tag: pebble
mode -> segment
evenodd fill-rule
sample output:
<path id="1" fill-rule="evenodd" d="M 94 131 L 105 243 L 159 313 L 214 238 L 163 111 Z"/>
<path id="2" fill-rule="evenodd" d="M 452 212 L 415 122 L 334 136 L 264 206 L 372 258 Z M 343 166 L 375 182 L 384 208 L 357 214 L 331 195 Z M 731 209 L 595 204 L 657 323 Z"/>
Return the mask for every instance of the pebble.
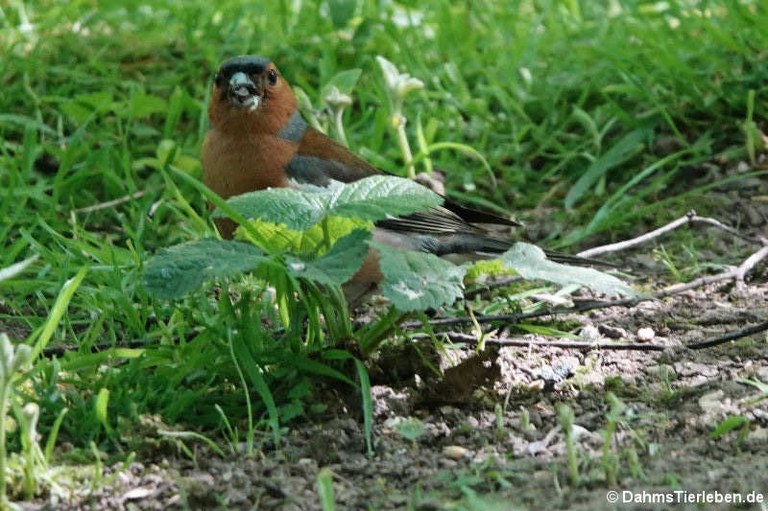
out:
<path id="1" fill-rule="evenodd" d="M 645 327 L 639 329 L 637 333 L 637 340 L 640 342 L 649 342 L 653 340 L 655 336 L 655 333 L 653 329 L 649 327 Z"/>
<path id="2" fill-rule="evenodd" d="M 443 448 L 443 454 L 447 457 L 453 460 L 457 461 L 467 456 L 469 452 L 466 448 L 460 446 L 454 445 L 450 445 Z"/>

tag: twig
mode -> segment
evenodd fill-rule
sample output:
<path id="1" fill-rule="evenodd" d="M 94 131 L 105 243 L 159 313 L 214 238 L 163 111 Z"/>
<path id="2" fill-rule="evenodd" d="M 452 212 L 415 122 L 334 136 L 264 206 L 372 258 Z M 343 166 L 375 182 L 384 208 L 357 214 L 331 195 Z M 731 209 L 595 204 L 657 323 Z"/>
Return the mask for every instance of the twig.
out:
<path id="1" fill-rule="evenodd" d="M 141 190 L 136 192 L 108 201 L 81 208 L 75 209 L 74 213 L 88 213 L 104 209 L 108 209 L 141 197 L 148 192 L 145 190 Z"/>
<path id="2" fill-rule="evenodd" d="M 665 346 L 654 344 L 603 342 L 563 341 L 517 340 L 486 337 L 483 342 L 487 345 L 506 347 L 517 347 L 526 348 L 534 346 L 539 347 L 551 347 L 584 351 L 599 350 L 661 352 L 668 350 L 677 349 L 677 346 Z M 681 346 L 686 349 L 697 350 L 715 347 L 726 343 L 735 340 L 768 330 L 768 321 L 764 322 L 702 341 Z M 442 332 L 441 335 L 447 336 L 452 342 L 465 343 L 474 347 L 479 343 L 475 335 L 459 332 Z M 430 336 L 423 334 L 424 339 Z"/>
<path id="3" fill-rule="evenodd" d="M 652 344 L 601 342 L 519 340 L 491 338 L 485 337 L 484 342 L 488 345 L 492 345 L 504 347 L 552 347 L 587 351 L 592 350 L 611 350 L 661 352 L 675 347 Z M 709 348 L 724 344 L 730 341 L 768 330 L 768 321 L 761 323 L 699 342 L 689 344 L 682 347 L 692 350 L 697 350 Z M 137 339 L 124 344 L 105 343 L 92 346 L 91 352 L 98 352 L 114 348 L 139 348 L 159 346 L 159 342 L 153 342 L 147 339 Z M 476 346 L 479 342 L 475 335 L 458 332 L 442 332 L 441 335 L 445 335 L 453 342 L 467 343 L 471 346 Z M 74 344 L 44 348 L 43 354 L 46 358 L 59 357 L 70 351 L 75 351 L 80 348 Z M 413 338 L 431 338 L 430 334 L 415 334 Z"/>
<path id="4" fill-rule="evenodd" d="M 691 210 L 684 216 L 650 232 L 644 234 L 635 238 L 611 244 L 595 247 L 578 253 L 578 257 L 593 257 L 597 255 L 624 250 L 652 240 L 680 227 L 687 224 L 699 223 L 711 225 L 719 228 L 735 236 L 751 242 L 762 243 L 762 240 L 753 237 L 747 236 L 713 218 L 697 216 L 695 210 Z"/>
<path id="5" fill-rule="evenodd" d="M 768 256 L 768 244 L 751 255 L 738 266 L 721 273 L 709 276 L 701 277 L 685 284 L 679 284 L 658 293 L 657 296 L 661 298 L 676 294 L 708 284 L 725 280 L 734 279 L 738 285 L 743 285 L 746 274 L 759 262 Z"/>
<path id="6" fill-rule="evenodd" d="M 765 331 L 768 331 L 768 321 L 754 325 L 732 332 L 700 342 L 689 344 L 686 347 L 692 350 L 696 350 L 708 348 L 724 344 L 727 342 Z"/>
<path id="7" fill-rule="evenodd" d="M 523 313 L 492 315 L 474 316 L 478 323 L 502 322 L 514 323 L 527 319 L 531 319 L 545 316 L 584 312 L 597 309 L 606 308 L 614 306 L 633 306 L 644 301 L 652 300 L 658 298 L 652 295 L 647 297 L 621 299 L 608 301 L 588 300 L 578 303 L 572 307 L 558 307 Z M 430 320 L 429 323 L 432 326 L 450 326 L 462 324 L 471 323 L 471 319 L 467 317 L 454 317 L 450 318 L 441 318 Z M 411 321 L 400 324 L 400 328 L 407 330 L 411 330 L 421 327 L 422 323 L 418 321 Z"/>
<path id="8" fill-rule="evenodd" d="M 491 345 L 503 347 L 518 347 L 527 348 L 532 346 L 543 347 L 551 347 L 589 351 L 592 350 L 620 350 L 643 351 L 652 351 L 657 352 L 664 351 L 668 347 L 659 345 L 634 343 L 596 342 L 572 341 L 553 341 L 500 339 L 493 337 L 486 337 L 484 341 L 486 345 Z M 445 335 L 453 342 L 465 343 L 473 347 L 478 344 L 478 340 L 476 336 L 460 332 L 442 332 L 441 335 Z M 422 337 L 429 338 L 426 334 Z M 423 336 L 413 336 L 419 338 Z"/>

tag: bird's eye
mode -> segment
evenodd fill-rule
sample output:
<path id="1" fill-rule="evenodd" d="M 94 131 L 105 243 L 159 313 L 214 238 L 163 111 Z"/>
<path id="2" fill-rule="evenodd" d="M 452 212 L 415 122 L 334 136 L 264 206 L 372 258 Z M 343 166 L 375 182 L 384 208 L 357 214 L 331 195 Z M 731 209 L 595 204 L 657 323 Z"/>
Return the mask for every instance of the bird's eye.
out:
<path id="1" fill-rule="evenodd" d="M 268 72 L 268 77 L 269 83 L 270 85 L 274 85 L 277 83 L 277 79 L 278 77 L 277 73 L 274 69 L 270 69 Z"/>

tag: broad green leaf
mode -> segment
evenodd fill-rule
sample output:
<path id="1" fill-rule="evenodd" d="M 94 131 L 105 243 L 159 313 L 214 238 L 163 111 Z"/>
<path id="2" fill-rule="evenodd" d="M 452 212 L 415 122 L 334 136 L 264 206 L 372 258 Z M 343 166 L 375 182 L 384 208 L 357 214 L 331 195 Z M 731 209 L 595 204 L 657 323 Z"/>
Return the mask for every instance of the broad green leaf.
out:
<path id="1" fill-rule="evenodd" d="M 389 216 L 396 216 L 408 214 L 440 205 L 442 201 L 441 197 L 425 187 L 409 179 L 390 176 L 378 175 L 356 181 L 341 188 L 338 195 L 334 194 L 331 201 L 330 208 L 332 214 L 374 221 L 383 219 Z"/>
<path id="2" fill-rule="evenodd" d="M 565 207 L 569 209 L 589 190 L 592 189 L 593 185 L 606 173 L 628 159 L 635 154 L 638 149 L 642 147 L 642 144 L 647 135 L 646 129 L 638 129 L 627 134 L 608 150 L 594 161 L 571 188 L 565 198 Z"/>
<path id="3" fill-rule="evenodd" d="M 393 216 L 404 215 L 436 206 L 443 202 L 441 197 L 425 187 L 410 180 L 393 176 L 376 175 L 348 184 L 336 182 L 326 188 L 316 187 L 310 191 L 285 188 L 269 189 L 239 195 L 228 200 L 228 204 L 239 213 L 248 218 L 259 218 L 273 223 L 284 224 L 292 230 L 306 230 L 330 215 L 374 221 Z M 214 216 L 222 216 L 217 211 Z"/>
<path id="4" fill-rule="evenodd" d="M 341 285 L 351 278 L 358 270 L 369 250 L 367 242 L 371 235 L 369 231 L 363 230 L 355 230 L 350 234 L 340 239 L 327 254 L 313 261 L 308 261 L 289 256 L 286 260 L 289 272 L 296 276 L 327 285 Z"/>
<path id="5" fill-rule="evenodd" d="M 272 188 L 238 195 L 230 199 L 226 202 L 239 213 L 247 218 L 256 218 L 279 224 L 283 224 L 293 230 L 304 230 L 321 221 L 327 214 L 328 193 L 324 191 L 318 193 L 301 191 L 285 188 Z M 217 211 L 213 216 L 224 216 Z"/>
<path id="6" fill-rule="evenodd" d="M 552 282 L 562 286 L 574 285 L 587 286 L 598 292 L 610 295 L 622 295 L 630 297 L 638 295 L 633 289 L 619 279 L 615 277 L 591 268 L 577 267 L 554 262 L 546 258 L 544 251 L 540 248 L 530 244 L 519 242 L 502 255 L 501 259 L 525 279 L 537 279 Z"/>
<path id="7" fill-rule="evenodd" d="M 329 250 L 325 241 L 326 231 L 331 244 L 357 229 L 370 230 L 373 226 L 371 222 L 356 219 L 331 216 L 327 216 L 325 225 L 317 224 L 306 230 L 300 231 L 290 229 L 281 224 L 277 224 L 258 219 L 251 220 L 251 225 L 258 230 L 264 239 L 268 240 L 269 246 L 263 248 L 273 253 L 279 253 L 288 252 L 300 255 L 321 255 Z M 248 241 L 259 246 L 259 241 L 250 237 L 245 229 L 237 229 L 236 238 Z"/>
<path id="8" fill-rule="evenodd" d="M 267 258 L 262 251 L 252 245 L 245 243 L 212 239 L 205 239 L 185 243 L 161 250 L 146 263 L 144 271 L 144 283 L 150 294 L 162 299 L 174 299 L 182 297 L 197 289 L 205 282 L 215 277 L 229 277 L 257 267 Z"/>
<path id="9" fill-rule="evenodd" d="M 379 252 L 380 269 L 386 279 L 381 285 L 381 294 L 388 298 L 397 309 L 404 312 L 424 310 L 452 303 L 463 295 L 463 277 L 467 267 L 457 265 L 431 254 L 396 249 L 387 245 L 374 242 L 369 244 Z"/>
<path id="10" fill-rule="evenodd" d="M 346 70 L 338 73 L 332 77 L 324 87 L 321 97 L 325 97 L 328 91 L 332 87 L 336 87 L 342 94 L 350 94 L 360 77 L 362 72 L 358 67 L 354 69 Z"/>

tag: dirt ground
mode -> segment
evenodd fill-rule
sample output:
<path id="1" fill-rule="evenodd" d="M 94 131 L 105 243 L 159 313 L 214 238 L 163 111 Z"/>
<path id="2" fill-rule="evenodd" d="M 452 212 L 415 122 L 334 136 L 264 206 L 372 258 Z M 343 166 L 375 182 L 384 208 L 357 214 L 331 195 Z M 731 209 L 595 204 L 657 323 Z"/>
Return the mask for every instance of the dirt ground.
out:
<path id="1" fill-rule="evenodd" d="M 768 382 L 768 344 L 764 333 L 706 350 L 673 349 L 663 352 L 565 349 L 548 347 L 488 347 L 480 358 L 464 348 L 426 356 L 449 369 L 443 381 L 393 375 L 392 361 L 405 354 L 384 352 L 374 366 L 375 454 L 365 455 L 361 422 L 352 409 L 343 410 L 322 423 L 291 424 L 280 449 L 266 448 L 257 456 L 218 457 L 202 445 L 195 450 L 195 462 L 180 454 L 146 455 L 129 466 L 112 466 L 113 481 L 94 492 L 81 489 L 63 500 L 55 498 L 23 506 L 27 509 L 242 509 L 321 510 L 316 488 L 318 473 L 324 467 L 331 471 L 337 509 L 416 510 L 461 509 L 766 509 L 767 504 L 701 504 L 703 498 L 727 498 L 733 493 L 745 499 L 768 498 L 768 392 L 746 382 Z M 768 284 L 751 284 L 737 291 L 731 283 L 719 283 L 659 301 L 644 302 L 632 308 L 614 307 L 558 319 L 581 323 L 582 340 L 648 343 L 677 347 L 768 319 Z M 573 433 L 580 482 L 575 487 L 568 478 L 565 437 L 557 406 L 565 402 L 574 412 Z M 610 413 L 609 390 L 621 401 L 611 442 L 604 440 Z M 714 440 L 711 433 L 729 416 L 744 417 L 743 425 Z M 547 340 L 537 334 L 501 333 L 494 339 Z M 615 484 L 607 484 L 606 467 L 618 467 Z M 618 491 L 618 504 L 609 502 L 609 490 Z M 679 500 L 650 503 L 652 498 Z M 603 459 L 605 446 L 612 462 Z"/>

